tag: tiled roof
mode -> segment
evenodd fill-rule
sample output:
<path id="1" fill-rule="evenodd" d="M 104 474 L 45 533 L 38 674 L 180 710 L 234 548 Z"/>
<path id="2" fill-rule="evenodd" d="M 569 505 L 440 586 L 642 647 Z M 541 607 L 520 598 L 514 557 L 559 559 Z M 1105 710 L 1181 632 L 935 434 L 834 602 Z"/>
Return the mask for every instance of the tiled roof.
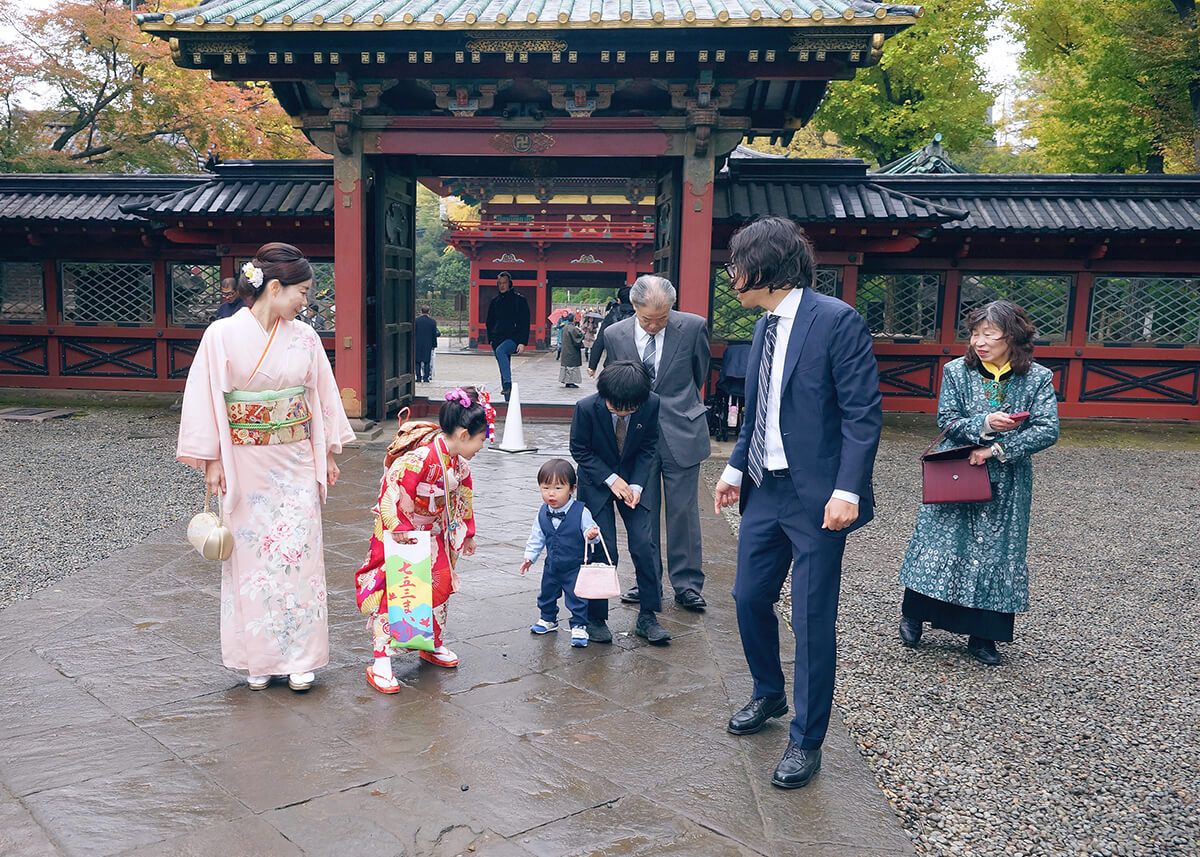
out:
<path id="1" fill-rule="evenodd" d="M 849 24 L 910 23 L 923 12 L 919 6 L 859 0 L 273 0 L 209 0 L 193 8 L 163 13 L 145 13 L 137 16 L 138 23 L 153 31 L 162 29 L 191 30 L 205 26 L 218 33 L 230 27 L 252 29 L 378 27 L 462 29 L 486 29 L 509 26 L 515 30 L 529 27 L 561 29 L 566 28 L 661 26 L 707 26 L 765 24 L 799 25 L 841 22 Z"/>
<path id="2" fill-rule="evenodd" d="M 125 211 L 153 219 L 168 216 L 331 216 L 333 212 L 332 161 L 308 161 L 244 162 L 233 161 L 215 166 L 216 177 L 209 176 L 204 183 L 190 186 L 157 198 L 148 198 L 123 207 Z"/>
<path id="3" fill-rule="evenodd" d="M 44 174 L 0 174 L 0 221 L 10 221 L 66 223 L 77 222 L 106 223 L 144 223 L 143 218 L 125 211 L 123 207 L 142 203 L 158 196 L 193 186 L 204 181 L 204 176 L 155 176 Z"/>
<path id="4" fill-rule="evenodd" d="M 959 174 L 967 172 L 951 160 L 941 144 L 943 134 L 937 133 L 929 144 L 899 159 L 878 168 L 874 174 Z"/>
<path id="5" fill-rule="evenodd" d="M 871 181 L 894 191 L 915 195 L 934 204 L 966 210 L 970 215 L 965 219 L 942 227 L 956 231 L 1026 233 L 1079 233 L 1200 232 L 1200 176 L 1192 174 L 1174 175 L 890 175 L 871 175 Z"/>

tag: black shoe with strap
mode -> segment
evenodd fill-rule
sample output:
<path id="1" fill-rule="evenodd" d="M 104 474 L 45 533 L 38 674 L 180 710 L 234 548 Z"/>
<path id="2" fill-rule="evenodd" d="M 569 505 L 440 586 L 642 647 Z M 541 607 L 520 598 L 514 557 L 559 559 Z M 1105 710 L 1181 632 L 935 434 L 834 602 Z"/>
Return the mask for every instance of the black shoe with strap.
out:
<path id="1" fill-rule="evenodd" d="M 996 666 L 1001 664 L 1001 658 L 996 647 L 995 641 L 972 636 L 968 640 L 968 654 L 981 663 L 990 666 Z"/>
<path id="2" fill-rule="evenodd" d="M 622 603 L 633 604 L 640 604 L 640 594 L 638 586 L 634 586 L 621 595 L 620 599 Z"/>
<path id="3" fill-rule="evenodd" d="M 789 710 L 786 695 L 777 697 L 762 697 L 753 699 L 731 717 L 727 726 L 727 731 L 736 735 L 744 735 L 756 733 L 762 729 L 770 718 L 786 716 Z"/>
<path id="4" fill-rule="evenodd" d="M 820 769 L 822 752 L 820 747 L 806 750 L 790 740 L 789 744 L 775 770 L 772 779 L 772 784 L 782 789 L 796 789 L 806 786 Z"/>
<path id="5" fill-rule="evenodd" d="M 919 645 L 923 630 L 923 622 L 906 617 L 902 617 L 899 627 L 899 634 L 904 645 L 911 647 L 915 647 Z"/>

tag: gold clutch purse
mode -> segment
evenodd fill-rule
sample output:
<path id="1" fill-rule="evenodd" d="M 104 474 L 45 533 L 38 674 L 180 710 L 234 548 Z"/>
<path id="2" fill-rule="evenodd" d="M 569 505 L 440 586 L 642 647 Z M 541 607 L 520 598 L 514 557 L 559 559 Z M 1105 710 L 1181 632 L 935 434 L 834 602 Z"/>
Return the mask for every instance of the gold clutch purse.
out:
<path id="1" fill-rule="evenodd" d="M 223 524 L 222 501 L 218 498 L 216 515 L 210 510 L 211 492 L 207 492 L 203 511 L 193 516 L 187 528 L 187 540 L 205 560 L 224 561 L 229 559 L 233 551 L 234 542 L 231 530 Z"/>

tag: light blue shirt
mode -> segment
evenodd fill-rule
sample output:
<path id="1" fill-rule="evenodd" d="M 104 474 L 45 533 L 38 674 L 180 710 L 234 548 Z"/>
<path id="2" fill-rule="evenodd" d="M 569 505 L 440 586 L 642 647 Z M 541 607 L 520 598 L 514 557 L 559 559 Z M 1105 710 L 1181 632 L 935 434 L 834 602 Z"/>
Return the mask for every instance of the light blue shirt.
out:
<path id="1" fill-rule="evenodd" d="M 546 547 L 546 538 L 539 521 L 540 513 L 539 509 L 539 515 L 535 517 L 527 544 L 525 549 L 524 558 L 531 562 L 535 562 Z M 581 525 L 581 532 L 586 536 L 587 531 L 596 526 L 593 518 L 586 506 L 582 510 Z M 565 513 L 569 511 L 577 501 L 572 497 L 559 511 Z M 551 517 L 551 524 L 556 531 L 563 520 Z M 592 544 L 599 539 L 586 540 Z"/>

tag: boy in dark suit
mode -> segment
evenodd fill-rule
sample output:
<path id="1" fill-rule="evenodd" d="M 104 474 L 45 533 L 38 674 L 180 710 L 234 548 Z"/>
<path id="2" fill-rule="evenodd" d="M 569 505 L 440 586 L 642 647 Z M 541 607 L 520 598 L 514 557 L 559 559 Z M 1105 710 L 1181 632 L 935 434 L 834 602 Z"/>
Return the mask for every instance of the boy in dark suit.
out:
<path id="1" fill-rule="evenodd" d="M 612 559 L 616 562 L 616 513 L 618 509 L 625 524 L 640 596 L 640 610 L 634 633 L 659 646 L 668 643 L 671 635 L 658 623 L 656 615 L 661 609 L 661 561 L 652 526 L 660 511 L 642 504 L 642 495 L 655 458 L 658 433 L 659 398 L 651 392 L 650 376 L 639 362 L 623 361 L 609 364 L 599 376 L 596 393 L 579 401 L 574 409 L 569 448 L 579 467 L 578 495 L 593 516 Z M 607 600 L 591 600 L 588 611 L 588 636 L 592 642 L 611 643 L 613 637 L 607 625 L 609 606 Z"/>
<path id="2" fill-rule="evenodd" d="M 797 223 L 771 216 L 749 224 L 734 235 L 730 245 L 730 282 L 743 308 L 766 310 L 756 326 L 747 375 L 745 423 L 715 494 L 717 510 L 740 500 L 741 513 L 734 594 L 744 653 L 754 682 L 753 698 L 728 721 L 727 731 L 740 736 L 760 731 L 769 719 L 789 713 L 775 608 L 784 580 L 791 574 L 791 611 L 795 653 L 789 744 L 771 779 L 778 788 L 803 788 L 821 768 L 821 748 L 831 714 L 836 659 L 835 626 L 846 534 L 870 522 L 874 511 L 872 473 L 882 425 L 878 374 L 871 335 L 862 317 L 851 306 L 812 289 L 816 267 L 812 246 Z"/>

